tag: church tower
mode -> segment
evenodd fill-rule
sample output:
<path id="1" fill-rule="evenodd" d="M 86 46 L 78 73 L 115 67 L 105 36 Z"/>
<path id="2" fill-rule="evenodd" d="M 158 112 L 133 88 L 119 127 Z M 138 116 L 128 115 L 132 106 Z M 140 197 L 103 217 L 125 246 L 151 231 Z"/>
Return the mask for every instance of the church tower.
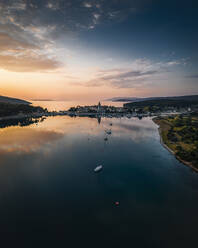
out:
<path id="1" fill-rule="evenodd" d="M 98 106 L 98 112 L 100 112 L 101 108 L 101 103 L 99 101 Z"/>

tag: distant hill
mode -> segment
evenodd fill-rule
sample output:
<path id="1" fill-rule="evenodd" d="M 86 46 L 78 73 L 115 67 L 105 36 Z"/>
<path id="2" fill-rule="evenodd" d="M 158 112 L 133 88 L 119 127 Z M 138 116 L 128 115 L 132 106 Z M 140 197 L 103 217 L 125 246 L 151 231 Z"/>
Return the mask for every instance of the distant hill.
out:
<path id="1" fill-rule="evenodd" d="M 141 101 L 137 101 L 126 103 L 125 102 L 124 107 L 128 108 L 139 107 L 151 107 L 155 106 L 162 107 L 172 106 L 177 107 L 183 107 L 195 105 L 198 105 L 198 95 L 191 95 L 189 96 L 183 96 L 167 97 L 151 98 L 153 99 L 145 98 L 145 99 Z"/>
<path id="2" fill-rule="evenodd" d="M 33 101 L 55 101 L 57 100 L 49 99 L 30 99 Z"/>
<path id="3" fill-rule="evenodd" d="M 127 103 L 134 102 L 140 102 L 154 100 L 168 99 L 169 100 L 182 100 L 182 99 L 186 100 L 190 99 L 189 100 L 197 99 L 198 95 L 188 95 L 186 96 L 175 96 L 167 97 L 169 96 L 165 97 L 148 97 L 144 98 L 132 97 L 117 97 L 109 99 L 108 100 L 108 101 L 117 102 L 129 102 Z"/>
<path id="4" fill-rule="evenodd" d="M 158 99 L 165 98 L 163 97 L 149 97 L 145 98 L 141 97 L 140 98 L 136 97 L 117 97 L 109 99 L 108 99 L 105 101 L 120 102 L 136 102 L 149 100 Z"/>
<path id="5" fill-rule="evenodd" d="M 125 102 L 138 101 L 139 99 L 143 99 L 143 98 L 129 97 L 113 97 L 115 98 L 107 99 L 105 101 L 120 102 Z"/>
<path id="6" fill-rule="evenodd" d="M 15 98 L 8 97 L 4 96 L 0 96 L 0 103 L 4 103 L 17 104 L 21 104 L 30 105 L 31 103 L 27 101 Z"/>

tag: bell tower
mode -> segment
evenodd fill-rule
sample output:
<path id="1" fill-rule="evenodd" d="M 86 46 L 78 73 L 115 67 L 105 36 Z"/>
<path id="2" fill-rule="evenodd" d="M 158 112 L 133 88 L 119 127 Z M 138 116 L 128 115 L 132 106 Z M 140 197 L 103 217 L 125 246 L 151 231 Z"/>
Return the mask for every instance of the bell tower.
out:
<path id="1" fill-rule="evenodd" d="M 98 106 L 98 112 L 100 112 L 101 108 L 101 103 L 99 101 Z"/>

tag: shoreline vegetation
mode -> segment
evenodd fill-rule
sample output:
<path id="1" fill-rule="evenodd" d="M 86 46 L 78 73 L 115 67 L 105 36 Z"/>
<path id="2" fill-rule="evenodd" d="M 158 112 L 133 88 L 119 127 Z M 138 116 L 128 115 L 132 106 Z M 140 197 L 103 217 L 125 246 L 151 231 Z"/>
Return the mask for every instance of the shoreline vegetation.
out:
<path id="1" fill-rule="evenodd" d="M 43 117 L 22 117 L 24 118 L 20 117 L 19 119 L 16 115 L 16 118 L 8 119 L 6 119 L 0 120 L 0 127 L 1 129 L 12 126 L 18 126 L 22 127 L 31 125 L 32 124 L 36 124 L 40 122 L 42 122 L 47 118 Z"/>
<path id="2" fill-rule="evenodd" d="M 23 117 L 24 117 L 27 115 L 37 115 L 49 112 L 46 110 L 48 109 L 43 109 L 42 107 L 38 106 L 33 106 L 26 104 L 20 104 L 4 102 L 0 102 L 0 118 L 5 118 L 3 119 L 10 118 L 12 115 L 14 119 L 14 116 Z"/>
<path id="3" fill-rule="evenodd" d="M 43 109 L 43 108 L 38 106 L 36 107 L 32 106 L 29 104 L 22 104 L 17 102 L 17 103 L 0 102 L 0 128 L 4 128 L 10 126 L 17 126 L 15 125 L 23 126 L 27 126 L 44 120 L 45 118 L 45 114 L 49 113 L 48 112 L 47 109 Z"/>
<path id="4" fill-rule="evenodd" d="M 4 103 L 0 102 L 0 121 L 29 118 L 36 118 L 54 116 L 61 116 L 66 115 L 72 117 L 85 117 L 96 118 L 101 117 L 99 118 L 106 117 L 111 118 L 113 117 L 118 118 L 125 117 L 129 118 L 136 117 L 140 118 L 145 117 L 151 117 L 160 115 L 175 114 L 178 112 L 171 110 L 164 112 L 153 112 L 143 111 L 138 109 L 134 110 L 123 107 L 108 106 L 104 105 L 103 107 L 100 103 L 98 105 L 86 106 L 82 106 L 72 107 L 68 110 L 62 111 L 48 111 L 45 107 L 45 109 L 39 106 L 35 106 L 23 104 Z"/>
<path id="5" fill-rule="evenodd" d="M 181 162 L 189 167 L 198 173 L 198 113 L 193 113 L 189 115 L 180 115 L 161 117 L 157 117 L 153 118 L 154 123 L 158 125 L 158 129 L 160 137 L 161 144 L 170 152 Z"/>

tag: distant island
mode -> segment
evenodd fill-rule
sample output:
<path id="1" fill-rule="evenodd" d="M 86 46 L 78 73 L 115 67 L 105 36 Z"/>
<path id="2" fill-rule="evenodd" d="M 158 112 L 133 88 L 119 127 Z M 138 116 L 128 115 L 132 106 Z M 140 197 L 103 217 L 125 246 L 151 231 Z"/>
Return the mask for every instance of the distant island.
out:
<path id="1" fill-rule="evenodd" d="M 140 99 L 144 99 L 144 98 L 130 97 L 116 97 L 108 99 L 104 100 L 106 101 L 117 102 L 127 102 L 138 101 Z"/>
<path id="2" fill-rule="evenodd" d="M 32 101 L 55 101 L 57 100 L 49 99 L 32 99 Z"/>

